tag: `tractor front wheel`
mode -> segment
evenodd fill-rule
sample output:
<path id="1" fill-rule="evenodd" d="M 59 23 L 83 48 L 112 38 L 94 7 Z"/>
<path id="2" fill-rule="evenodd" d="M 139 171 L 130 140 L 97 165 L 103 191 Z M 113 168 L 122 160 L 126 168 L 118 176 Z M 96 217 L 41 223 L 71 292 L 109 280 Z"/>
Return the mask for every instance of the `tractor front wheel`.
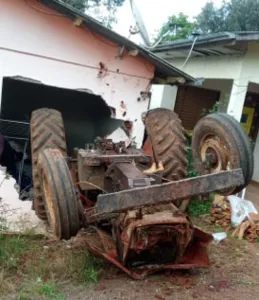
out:
<path id="1" fill-rule="evenodd" d="M 69 239 L 77 234 L 80 228 L 78 205 L 74 186 L 67 163 L 59 149 L 54 149 L 48 148 L 39 154 L 38 163 L 38 171 L 41 184 L 41 189 L 44 202 L 44 206 L 46 211 L 49 224 L 52 230 L 59 239 Z"/>
<path id="2" fill-rule="evenodd" d="M 241 168 L 243 172 L 244 180 L 244 185 L 236 188 L 221 191 L 220 194 L 224 195 L 237 194 L 248 185 L 251 180 L 253 173 L 253 155 L 249 140 L 240 124 L 233 118 L 226 114 L 221 113 L 219 114 L 211 114 L 201 119 L 196 125 L 193 132 L 192 141 L 192 148 L 194 163 L 197 170 L 201 175 L 220 172 L 226 170 L 231 170 Z"/>
<path id="3" fill-rule="evenodd" d="M 62 116 L 60 112 L 56 110 L 52 109 L 45 108 L 41 108 L 34 111 L 32 113 L 30 125 L 31 139 L 31 148 L 32 166 L 33 176 L 34 198 L 33 205 L 37 216 L 41 219 L 46 220 L 47 216 L 44 206 L 40 182 L 38 175 L 38 161 L 39 153 L 45 149 L 50 147 L 54 147 L 60 150 L 64 157 L 67 155 L 66 142 L 64 125 Z"/>

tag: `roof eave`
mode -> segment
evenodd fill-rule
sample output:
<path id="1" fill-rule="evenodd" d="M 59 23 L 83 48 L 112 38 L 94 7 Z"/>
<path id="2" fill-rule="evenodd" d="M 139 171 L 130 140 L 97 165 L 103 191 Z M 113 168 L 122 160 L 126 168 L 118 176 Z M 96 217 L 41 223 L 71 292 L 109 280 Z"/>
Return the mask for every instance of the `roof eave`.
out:
<path id="1" fill-rule="evenodd" d="M 237 42 L 259 41 L 259 31 L 250 31 L 248 32 L 238 32 L 228 33 L 230 32 L 221 33 L 213 35 L 201 36 L 198 39 L 195 44 L 198 47 L 204 47 L 202 46 L 208 47 L 220 45 L 227 46 L 232 46 Z M 193 40 L 189 40 L 185 39 L 186 40 L 175 41 L 170 43 L 159 45 L 152 51 L 155 53 L 159 53 L 167 51 L 181 50 L 185 50 L 191 47 Z"/>
<path id="2" fill-rule="evenodd" d="M 124 37 L 104 26 L 99 22 L 93 18 L 79 11 L 64 3 L 57 0 L 40 0 L 43 4 L 63 14 L 72 19 L 79 17 L 82 19 L 84 25 L 88 27 L 98 33 L 106 37 L 112 41 L 120 46 L 124 46 L 131 50 L 136 49 L 139 51 L 140 55 L 144 57 L 154 64 L 157 73 L 164 73 L 164 76 L 181 77 L 185 78 L 186 82 L 191 84 L 195 84 L 196 79 L 182 71 L 176 68 L 163 59 L 157 56 L 148 50 L 136 44 L 128 39 Z"/>
<path id="3" fill-rule="evenodd" d="M 207 45 L 213 46 L 220 45 L 233 44 L 236 40 L 235 34 L 230 36 L 227 36 L 223 37 L 203 39 L 201 40 L 198 39 L 195 44 L 196 47 L 209 46 Z M 167 44 L 158 46 L 152 51 L 155 53 L 159 53 L 172 50 L 184 50 L 188 49 L 192 46 L 193 40 L 183 40 L 182 42 L 174 43 Z"/>

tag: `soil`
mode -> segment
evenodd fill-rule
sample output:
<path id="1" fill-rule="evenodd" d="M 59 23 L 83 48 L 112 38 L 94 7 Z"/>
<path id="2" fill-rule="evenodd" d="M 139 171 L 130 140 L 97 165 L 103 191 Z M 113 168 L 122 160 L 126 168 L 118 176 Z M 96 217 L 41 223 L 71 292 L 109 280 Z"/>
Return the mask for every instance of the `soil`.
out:
<path id="1" fill-rule="evenodd" d="M 171 272 L 163 273 L 148 277 L 142 281 L 137 281 L 133 280 L 116 269 L 112 267 L 102 275 L 97 285 L 90 286 L 87 290 L 70 285 L 64 288 L 62 292 L 66 297 L 66 299 L 76 300 L 89 299 L 97 299 L 101 300 L 110 299 L 123 299 L 127 300 L 134 299 L 150 299 L 167 300 L 171 299 L 175 300 L 204 299 L 217 300 L 222 298 L 226 300 L 249 299 L 259 299 L 259 281 L 258 277 L 259 271 L 259 244 L 250 244 L 245 241 L 241 241 L 228 239 L 219 244 L 212 244 L 209 249 L 211 262 L 211 266 L 208 269 L 176 272 Z"/>
<path id="2" fill-rule="evenodd" d="M 40 297 L 17 298 L 18 292 L 20 288 L 18 283 L 15 293 L 10 294 L 5 298 L 0 297 L 0 299 L 51 299 L 84 300 L 126 299 L 124 300 L 136 299 L 181 300 L 202 299 L 219 300 L 217 299 L 231 300 L 244 299 L 242 300 L 259 299 L 259 243 L 250 244 L 246 241 L 229 238 L 218 244 L 210 244 L 209 251 L 211 266 L 206 269 L 200 269 L 181 271 L 164 272 L 148 277 L 141 281 L 134 280 L 107 262 L 98 263 L 101 267 L 101 271 L 96 284 L 87 283 L 87 285 L 74 281 L 71 276 L 76 269 L 79 270 L 84 261 L 78 255 L 83 244 L 82 238 L 80 236 L 68 242 L 61 242 L 51 239 L 36 240 L 33 249 L 37 244 L 42 254 L 38 251 L 36 256 L 42 258 L 46 252 L 44 263 L 48 264 L 49 273 L 46 273 L 47 277 L 52 273 L 58 280 L 58 292 L 63 298 L 48 297 L 38 298 Z M 198 218 L 193 221 L 197 226 L 201 227 L 210 232 L 216 232 L 218 228 L 208 225 L 202 218 Z M 69 253 L 78 260 L 72 263 L 75 269 L 72 273 L 70 267 L 64 257 L 64 253 Z M 28 264 L 32 264 L 33 260 L 30 254 Z M 71 274 L 62 278 L 70 270 Z"/>
<path id="3" fill-rule="evenodd" d="M 229 238 L 218 244 L 210 244 L 209 250 L 211 265 L 208 269 L 197 269 L 190 271 L 165 272 L 148 277 L 141 281 L 135 281 L 111 265 L 106 263 L 102 264 L 103 271 L 100 275 L 97 284 L 88 285 L 87 287 L 80 284 L 73 283 L 69 279 L 65 284 L 61 281 L 59 292 L 64 295 L 64 299 L 78 300 L 97 299 L 101 300 L 110 299 L 141 299 L 145 300 L 150 299 L 167 300 L 171 299 L 176 300 L 206 299 L 215 300 L 213 299 L 236 300 L 241 299 L 246 300 L 251 299 L 255 300 L 259 299 L 259 243 L 250 244 L 246 241 L 240 241 Z M 8 209 L 14 210 L 12 215 L 7 218 L 9 225 L 17 224 L 17 218 L 22 216 L 24 226 L 24 218 L 27 217 L 29 227 L 33 226 L 37 233 L 45 230 L 41 222 L 36 218 L 34 212 L 30 211 L 31 204 L 26 202 L 18 202 L 17 194 L 14 194 L 13 187 L 13 180 L 2 183 L 2 202 L 8 203 Z M 197 226 L 201 227 L 210 232 L 216 232 L 217 228 L 210 226 L 201 219 L 195 219 L 194 222 Z M 0 299 L 17 299 L 17 291 L 6 298 L 0 297 Z M 51 252 L 60 250 L 51 249 L 52 245 L 47 244 Z M 73 251 L 73 244 L 67 248 Z M 54 247 L 61 242 L 54 242 Z M 64 265 L 59 269 L 64 272 Z M 11 226 L 12 231 L 16 229 Z M 62 255 L 56 253 L 57 257 Z M 22 231 L 20 227 L 17 231 Z"/>

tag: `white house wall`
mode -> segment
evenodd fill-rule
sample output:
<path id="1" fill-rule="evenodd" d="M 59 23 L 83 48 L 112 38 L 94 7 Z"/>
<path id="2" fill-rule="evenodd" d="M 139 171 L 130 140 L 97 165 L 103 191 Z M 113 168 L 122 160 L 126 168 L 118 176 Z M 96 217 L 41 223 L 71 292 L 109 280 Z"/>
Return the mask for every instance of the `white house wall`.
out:
<path id="1" fill-rule="evenodd" d="M 144 133 L 144 126 L 141 120 L 141 113 L 148 109 L 149 99 L 137 101 L 140 96 L 140 92 L 148 90 L 150 81 L 154 74 L 154 66 L 144 58 L 128 56 L 126 51 L 122 59 L 116 58 L 119 52 L 119 46 L 90 30 L 74 26 L 72 21 L 59 15 L 54 11 L 50 10 L 36 1 L 32 0 L 28 1 L 34 9 L 27 5 L 26 1 L 14 0 L 0 0 L 0 83 L 5 76 L 21 76 L 41 81 L 43 84 L 74 89 L 89 89 L 102 96 L 109 105 L 116 108 L 117 118 L 134 121 L 133 135 L 140 147 Z M 125 103 L 127 113 L 124 118 L 120 109 L 121 100 Z M 107 69 L 102 76 L 99 76 L 100 62 L 104 64 Z"/>
<path id="2" fill-rule="evenodd" d="M 166 108 L 172 110 L 174 110 L 176 100 L 177 96 L 178 87 L 176 86 L 163 85 L 159 84 L 154 84 L 156 85 L 152 85 L 151 92 L 152 94 L 149 108 L 152 109 L 161 107 Z"/>
<path id="3" fill-rule="evenodd" d="M 249 89 L 249 83 L 251 82 L 255 83 L 259 83 L 259 76 L 258 72 L 259 64 L 259 45 L 255 43 L 250 43 L 248 46 L 248 50 L 244 56 L 241 70 L 239 74 L 234 79 L 232 90 L 229 102 L 228 113 L 235 117 L 238 120 L 240 120 L 242 113 L 244 103 L 247 92 Z"/>
<path id="4" fill-rule="evenodd" d="M 222 92 L 221 99 L 222 101 L 230 93 L 230 98 L 228 112 L 230 114 L 238 120 L 240 120 L 246 93 L 248 89 L 249 82 L 259 83 L 259 45 L 256 43 L 249 43 L 248 52 L 244 55 L 213 56 L 201 57 L 194 57 L 190 59 L 183 70 L 192 76 L 198 78 L 202 78 L 206 79 L 203 85 L 205 87 L 210 88 L 206 83 L 207 79 L 220 80 L 234 80 L 230 90 L 229 87 L 226 87 L 226 82 L 218 85 L 218 90 Z M 168 59 L 173 65 L 179 68 L 183 65 L 185 59 L 178 59 Z M 217 85 L 216 81 L 213 82 Z M 211 89 L 217 89 L 216 87 Z"/>
<path id="5" fill-rule="evenodd" d="M 259 87 L 254 84 L 259 84 L 259 72 L 258 74 L 259 66 L 259 45 L 255 43 L 252 43 L 249 47 L 249 55 L 246 56 L 244 71 L 242 75 L 244 80 L 249 80 L 249 82 L 253 82 L 247 87 L 253 92 L 259 92 L 257 88 Z M 254 157 L 255 161 L 254 166 L 254 171 L 253 180 L 257 182 L 259 182 L 259 133 L 258 133 L 254 150 Z"/>
<path id="6" fill-rule="evenodd" d="M 223 101 L 229 97 L 232 89 L 233 81 L 234 80 L 224 79 L 205 79 L 202 85 L 203 89 L 204 88 L 213 90 L 221 92 L 219 101 Z"/>
<path id="7" fill-rule="evenodd" d="M 240 120 L 247 91 L 255 92 L 259 92 L 258 86 L 255 84 L 259 84 L 259 44 L 255 42 L 249 42 L 248 50 L 245 55 L 235 56 L 228 56 L 220 57 L 216 56 L 191 58 L 185 68 L 184 71 L 194 77 L 207 79 L 204 82 L 203 87 L 209 88 L 221 91 L 221 101 L 230 93 L 230 96 L 228 108 L 227 112 L 238 120 Z M 259 135 L 258 135 L 254 150 L 255 166 L 253 180 L 259 182 Z M 179 68 L 183 65 L 184 59 L 172 59 L 174 60 L 169 60 L 173 65 Z M 230 78 L 234 83 L 230 85 Z"/>
<path id="8" fill-rule="evenodd" d="M 243 57 L 241 56 L 227 56 L 223 57 L 215 56 L 210 56 L 208 57 L 195 57 L 190 59 L 186 65 L 183 70 L 184 71 L 194 77 L 198 78 L 215 79 L 215 78 L 220 79 L 232 79 L 239 75 L 242 67 Z M 172 63 L 177 68 L 181 69 L 185 59 L 171 59 L 167 60 Z"/>

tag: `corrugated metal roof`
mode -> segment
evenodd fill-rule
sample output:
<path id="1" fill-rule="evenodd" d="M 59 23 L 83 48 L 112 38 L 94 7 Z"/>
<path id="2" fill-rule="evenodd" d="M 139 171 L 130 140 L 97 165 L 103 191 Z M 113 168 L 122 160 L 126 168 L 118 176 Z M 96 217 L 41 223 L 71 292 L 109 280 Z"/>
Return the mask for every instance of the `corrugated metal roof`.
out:
<path id="1" fill-rule="evenodd" d="M 235 35 L 227 32 L 222 32 L 224 33 L 217 33 L 204 35 L 200 35 L 198 38 L 197 44 L 206 42 L 213 42 L 221 40 L 223 41 L 226 40 L 231 40 L 235 38 Z M 158 45 L 155 49 L 157 50 L 171 46 L 171 47 L 175 47 L 182 46 L 186 44 L 192 43 L 192 42 L 194 38 L 190 37 L 190 38 L 175 40 L 177 41 L 167 41 Z"/>
<path id="2" fill-rule="evenodd" d="M 156 71 L 156 75 L 164 77 L 181 77 L 185 78 L 186 82 L 192 83 L 196 80 L 191 76 L 180 70 L 176 68 L 169 63 L 148 50 L 136 44 L 128 39 L 124 37 L 104 26 L 99 22 L 93 18 L 79 11 L 64 3 L 57 0 L 40 0 L 41 3 L 47 6 L 70 18 L 74 19 L 77 17 L 81 17 L 83 21 L 83 25 L 89 28 L 102 35 L 111 41 L 121 46 L 125 46 L 128 50 L 132 50 L 137 49 L 140 55 L 150 61 L 155 67 Z"/>
<path id="3" fill-rule="evenodd" d="M 247 49 L 248 43 L 250 41 L 259 41 L 259 31 L 251 31 L 249 32 L 226 32 L 211 34 L 203 35 L 199 36 L 195 44 L 193 51 L 193 56 L 216 56 L 234 54 L 240 54 L 244 53 Z M 157 46 L 153 51 L 153 52 L 158 54 L 164 58 L 168 59 L 169 57 L 173 58 L 182 57 L 186 56 L 192 45 L 195 38 L 188 38 L 175 41 L 166 42 Z M 178 55 L 180 51 L 181 55 Z"/>

